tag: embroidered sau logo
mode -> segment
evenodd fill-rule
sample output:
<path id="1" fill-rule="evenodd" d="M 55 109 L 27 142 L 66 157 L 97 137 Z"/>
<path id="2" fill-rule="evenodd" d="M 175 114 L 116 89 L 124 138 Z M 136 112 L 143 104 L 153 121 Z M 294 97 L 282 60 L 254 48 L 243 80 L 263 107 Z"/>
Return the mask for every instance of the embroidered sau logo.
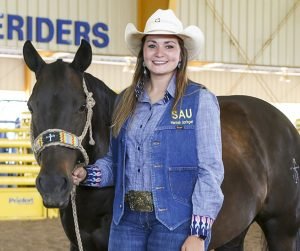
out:
<path id="1" fill-rule="evenodd" d="M 171 124 L 180 125 L 189 125 L 194 123 L 193 118 L 193 116 L 192 109 L 190 108 L 186 109 L 180 109 L 179 112 L 176 110 L 172 111 L 172 117 Z"/>

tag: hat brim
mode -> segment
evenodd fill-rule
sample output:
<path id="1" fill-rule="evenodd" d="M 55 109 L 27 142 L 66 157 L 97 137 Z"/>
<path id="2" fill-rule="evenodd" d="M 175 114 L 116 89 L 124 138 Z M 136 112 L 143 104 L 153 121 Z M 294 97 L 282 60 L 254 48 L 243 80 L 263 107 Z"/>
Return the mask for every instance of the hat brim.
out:
<path id="1" fill-rule="evenodd" d="M 196 26 L 192 25 L 185 28 L 182 32 L 178 33 L 173 33 L 166 31 L 156 31 L 145 33 L 138 31 L 134 24 L 130 23 L 126 25 L 125 34 L 125 41 L 128 49 L 134 56 L 138 56 L 141 48 L 142 42 L 142 38 L 146 35 L 174 35 L 180 37 L 184 41 L 184 45 L 187 50 L 188 54 L 188 59 L 191 60 L 196 58 L 203 53 L 204 45 L 204 36 L 201 30 Z"/>

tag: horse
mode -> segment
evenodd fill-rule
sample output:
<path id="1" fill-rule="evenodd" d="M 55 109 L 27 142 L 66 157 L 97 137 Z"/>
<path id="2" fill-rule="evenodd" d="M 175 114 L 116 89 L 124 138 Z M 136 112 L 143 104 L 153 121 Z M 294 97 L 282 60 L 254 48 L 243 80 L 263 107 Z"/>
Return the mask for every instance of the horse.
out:
<path id="1" fill-rule="evenodd" d="M 111 119 L 116 93 L 94 76 L 85 72 L 92 60 L 91 46 L 87 41 L 83 40 L 71 64 L 58 60 L 48 65 L 38 53 L 29 40 L 25 42 L 23 48 L 23 54 L 26 65 L 36 74 L 36 82 L 28 102 L 28 108 L 32 114 L 31 127 L 32 147 L 41 168 L 36 180 L 36 186 L 43 199 L 43 204 L 48 208 L 59 208 L 62 226 L 70 242 L 70 250 L 78 250 L 77 240 L 73 218 L 73 210 L 69 199 L 72 188 L 72 172 L 77 165 L 93 163 L 99 158 L 103 157 L 107 152 L 110 139 L 110 129 Z M 84 250 L 107 250 L 110 225 L 112 218 L 112 208 L 114 193 L 114 187 L 96 188 L 79 185 L 76 189 L 76 205 L 80 234 Z M 68 140 L 76 144 L 68 144 Z M 89 142 L 92 138 L 96 142 Z"/>
<path id="2" fill-rule="evenodd" d="M 299 172 L 300 154 L 300 137 L 297 131 L 290 121 L 278 109 L 266 102 L 255 97 L 238 96 L 218 96 L 220 106 L 223 158 L 225 173 L 222 189 L 224 194 L 224 202 L 220 212 L 213 225 L 211 242 L 209 248 L 218 251 L 242 251 L 244 239 L 251 224 L 257 221 L 264 233 L 270 251 L 295 251 L 299 238 L 297 234 L 300 224 Z M 32 129 L 33 141 L 36 142 L 40 134 L 45 137 L 50 136 L 53 128 L 57 128 L 66 132 L 70 132 L 76 138 L 84 129 L 84 124 L 88 115 L 86 108 L 86 95 L 83 89 L 84 79 L 96 100 L 95 113 L 92 118 L 92 135 L 96 140 L 96 145 L 89 145 L 88 136 L 84 136 L 83 145 L 91 163 L 106 153 L 109 142 L 109 126 L 115 94 L 101 83 L 96 84 L 95 78 L 84 72 L 90 64 L 91 49 L 88 43 L 83 40 L 75 55 L 73 62 L 69 64 L 59 61 L 46 65 L 30 42 L 25 42 L 23 50 L 24 60 L 30 69 L 36 74 L 37 80 L 31 96 L 28 102 L 28 106 L 32 113 Z M 71 174 L 78 161 L 82 162 L 83 155 L 80 151 L 69 146 L 54 145 L 43 149 L 37 157 L 41 166 L 41 170 L 37 178 L 37 186 L 46 207 L 60 207 L 62 224 L 71 244 L 71 250 L 78 250 L 69 198 L 72 188 L 72 181 Z M 108 250 L 106 246 L 108 239 L 113 197 L 113 188 L 104 188 L 100 189 L 78 186 L 76 201 L 78 212 L 78 217 L 84 250 Z M 99 91 L 95 85 L 102 86 Z"/>
<path id="3" fill-rule="evenodd" d="M 272 105 L 260 99 L 242 95 L 235 95 L 231 96 L 218 96 L 220 107 L 223 160 L 225 173 L 222 189 L 224 196 L 224 203 L 212 229 L 212 238 L 210 247 L 218 251 L 233 250 L 242 251 L 244 238 L 251 224 L 256 221 L 263 231 L 267 242 L 268 249 L 272 251 L 296 251 L 300 250 L 300 240 L 299 236 L 300 216 L 299 168 L 300 158 L 300 136 L 296 129 L 286 116 Z"/>

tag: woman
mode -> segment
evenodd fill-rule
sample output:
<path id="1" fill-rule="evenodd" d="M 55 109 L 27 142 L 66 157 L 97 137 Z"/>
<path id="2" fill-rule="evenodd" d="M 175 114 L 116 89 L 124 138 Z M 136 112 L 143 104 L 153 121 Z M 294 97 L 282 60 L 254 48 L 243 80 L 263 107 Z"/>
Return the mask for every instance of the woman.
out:
<path id="1" fill-rule="evenodd" d="M 110 150 L 104 158 L 100 159 L 93 165 L 75 170 L 73 176 L 75 184 L 104 187 L 115 184 L 116 189 L 114 203 L 113 220 L 110 233 L 109 250 L 155 251 L 178 250 L 207 250 L 211 235 L 211 227 L 223 203 L 223 195 L 220 187 L 224 173 L 222 160 L 219 109 L 216 97 L 203 86 L 188 80 L 186 73 L 188 60 L 194 58 L 202 51 L 203 37 L 201 30 L 195 26 L 190 26 L 184 29 L 181 22 L 171 10 L 157 10 L 147 21 L 144 32 L 139 32 L 132 23 L 128 24 L 125 31 L 125 40 L 129 50 L 138 58 L 132 84 L 124 91 L 119 96 L 113 117 L 112 134 Z"/>

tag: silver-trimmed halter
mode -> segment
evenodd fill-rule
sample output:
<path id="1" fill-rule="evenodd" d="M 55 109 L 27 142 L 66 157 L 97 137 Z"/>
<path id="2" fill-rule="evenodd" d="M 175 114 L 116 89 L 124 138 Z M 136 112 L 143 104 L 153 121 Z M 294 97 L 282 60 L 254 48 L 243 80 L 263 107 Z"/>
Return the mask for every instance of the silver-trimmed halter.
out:
<path id="1" fill-rule="evenodd" d="M 93 97 L 93 93 L 88 91 L 84 78 L 83 79 L 83 89 L 86 96 L 87 117 L 85 125 L 82 134 L 79 136 L 61 129 L 48 129 L 39 134 L 34 140 L 32 125 L 31 122 L 31 137 L 32 149 L 36 159 L 39 164 L 39 156 L 44 149 L 51 146 L 63 146 L 68 148 L 75 149 L 79 150 L 82 154 L 84 158 L 84 165 L 88 165 L 89 161 L 88 155 L 86 151 L 82 145 L 82 142 L 86 135 L 89 128 L 89 134 L 90 138 L 89 142 L 90 146 L 95 144 L 92 134 L 92 121 L 93 111 L 92 109 L 96 103 Z"/>

